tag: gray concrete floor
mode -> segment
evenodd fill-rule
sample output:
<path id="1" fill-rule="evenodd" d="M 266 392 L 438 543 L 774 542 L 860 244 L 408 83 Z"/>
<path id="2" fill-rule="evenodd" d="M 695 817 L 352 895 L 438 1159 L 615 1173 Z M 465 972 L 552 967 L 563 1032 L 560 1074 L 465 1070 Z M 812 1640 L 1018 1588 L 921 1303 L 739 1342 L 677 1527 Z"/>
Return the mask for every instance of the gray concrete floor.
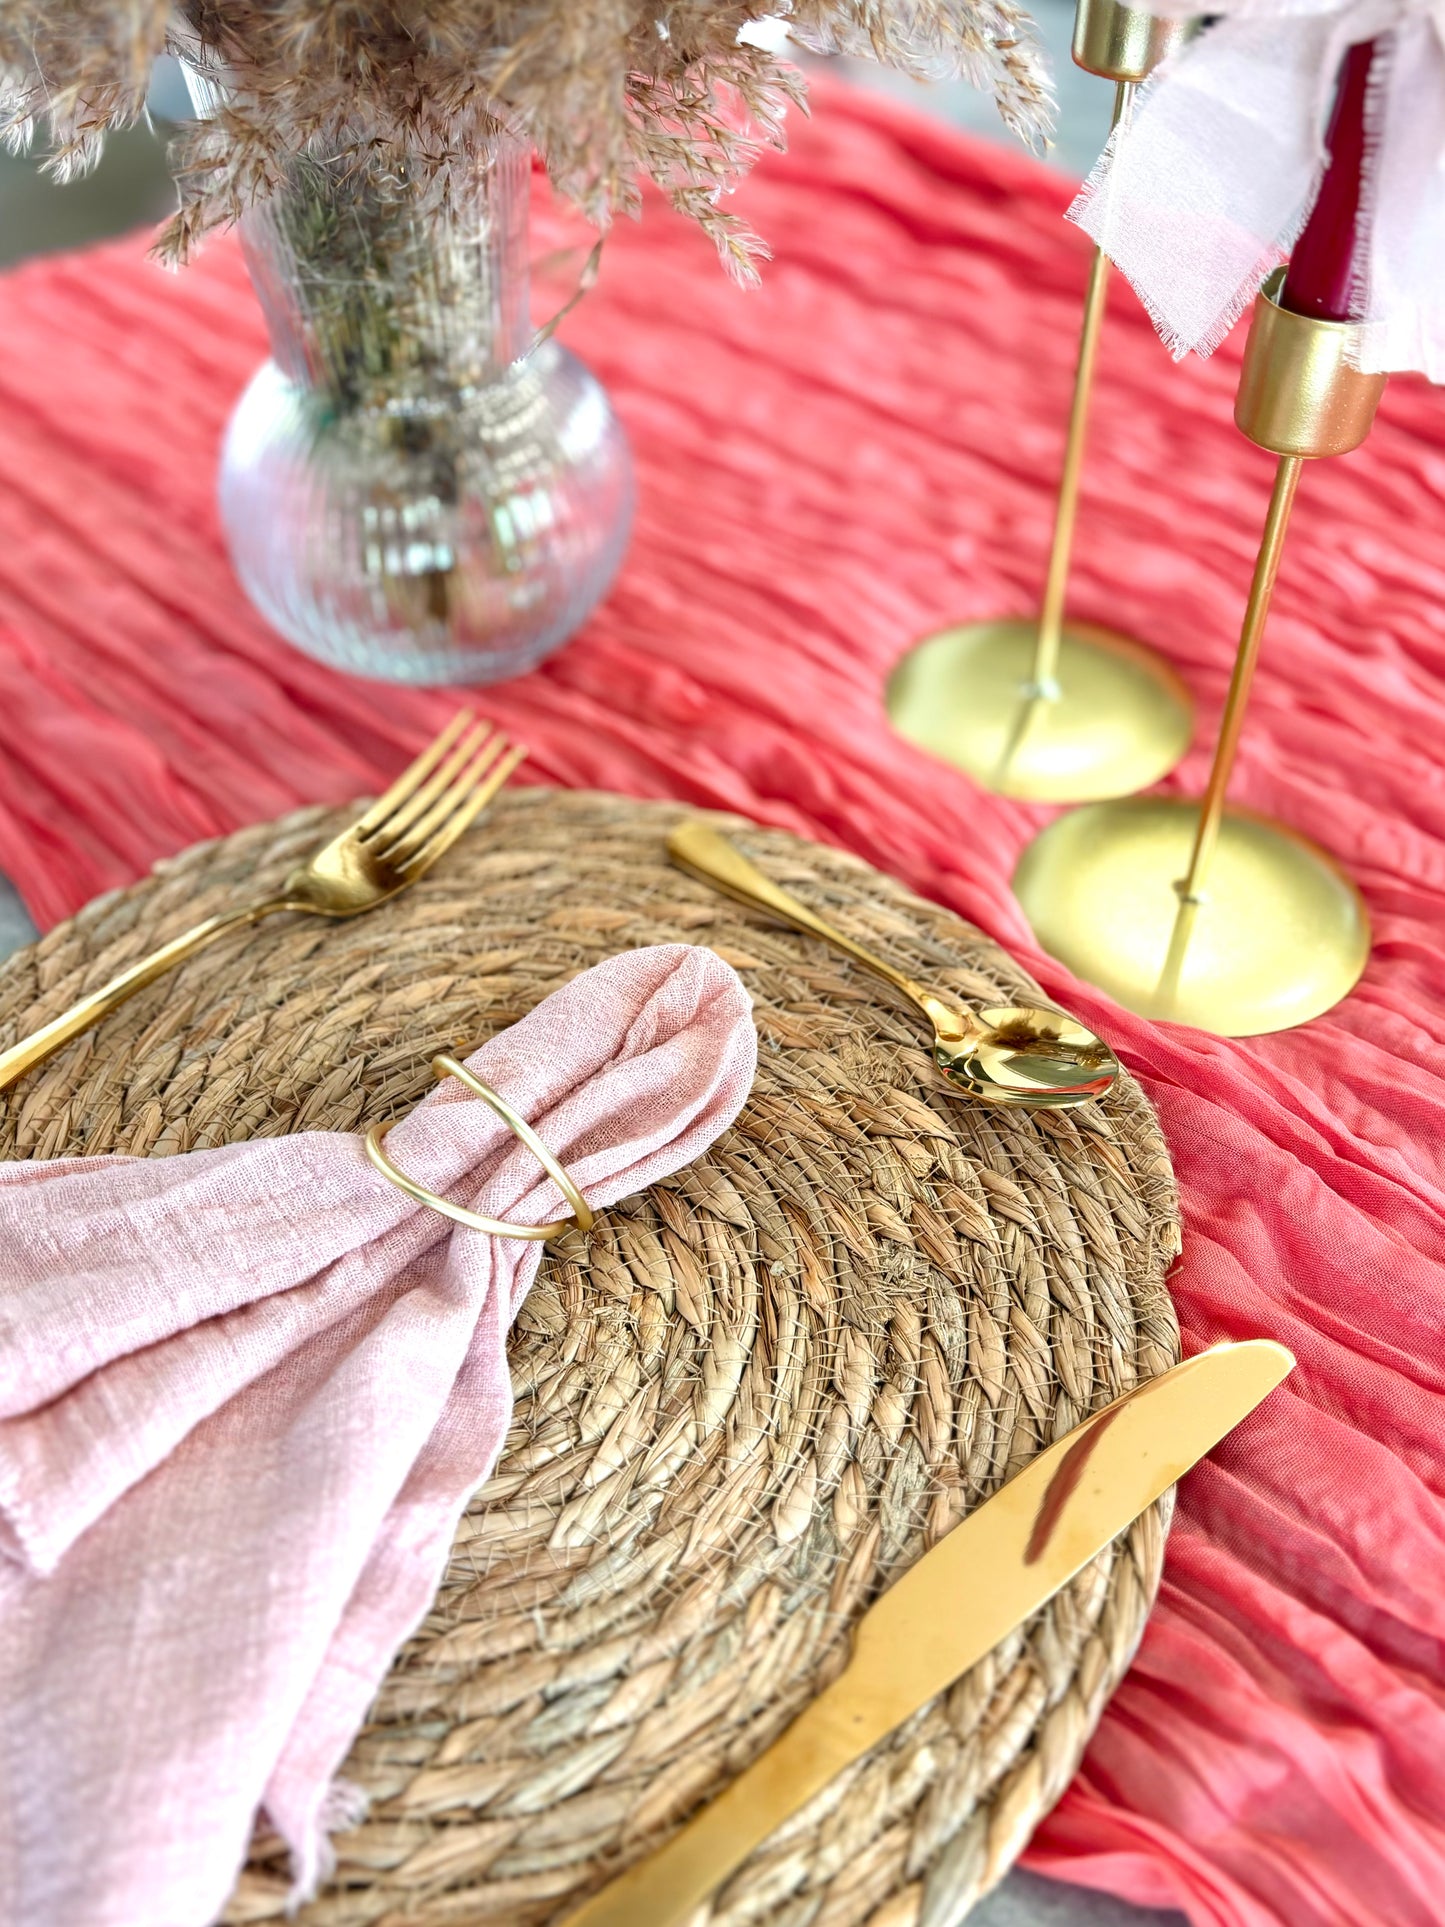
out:
<path id="1" fill-rule="evenodd" d="M 1186 1927 L 1184 1915 L 1136 1908 L 1114 1899 L 1016 1870 L 968 1916 L 968 1927 Z"/>
<path id="2" fill-rule="evenodd" d="M 13 887 L 7 880 L 0 878 L 0 960 L 8 958 L 13 951 L 33 940 L 37 933 L 33 922 Z"/>
<path id="3" fill-rule="evenodd" d="M 164 121 L 151 128 L 140 128 L 112 142 L 99 169 L 86 180 L 61 188 L 44 178 L 35 160 L 0 156 L 0 265 L 42 252 L 71 247 L 163 217 L 175 201 L 164 162 Z M 971 1916 L 970 1927 L 1183 1927 L 1183 1916 L 1136 1909 L 1114 1900 L 1016 1871 Z M 1113 89 L 1073 67 L 1068 56 L 1073 9 L 1061 0 L 1045 0 L 1035 9 L 1042 36 L 1052 56 L 1062 109 L 1053 161 L 1080 176 L 1089 170 L 1107 135 Z M 862 62 L 850 62 L 850 75 L 985 135 L 1008 138 L 990 101 L 963 83 L 921 84 Z M 34 936 L 34 927 L 11 886 L 0 877 L 0 958 Z M 152 99 L 159 113 L 185 111 L 174 75 L 163 75 Z"/>

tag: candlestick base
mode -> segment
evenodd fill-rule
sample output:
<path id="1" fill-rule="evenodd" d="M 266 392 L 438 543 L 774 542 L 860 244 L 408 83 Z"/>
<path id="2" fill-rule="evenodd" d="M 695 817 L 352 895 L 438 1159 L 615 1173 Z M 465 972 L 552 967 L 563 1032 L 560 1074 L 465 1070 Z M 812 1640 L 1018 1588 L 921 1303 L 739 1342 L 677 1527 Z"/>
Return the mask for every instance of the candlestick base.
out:
<path id="1" fill-rule="evenodd" d="M 889 681 L 885 703 L 894 727 L 912 742 L 960 768 L 994 793 L 1035 801 L 1078 802 L 1129 795 L 1150 786 L 1173 767 L 1190 744 L 1194 710 L 1188 689 L 1170 666 L 1146 646 L 1097 625 L 1069 622 L 1064 629 L 1055 686 L 1042 692 L 1031 688 L 1038 624 L 1022 619 L 988 621 L 945 630 L 922 641 L 900 661 Z"/>
<path id="2" fill-rule="evenodd" d="M 1136 797 L 1077 809 L 1048 826 L 1023 852 L 1014 876 L 1015 891 L 1044 950 L 1133 1011 L 1228 1036 L 1256 1035 L 1294 1027 L 1328 1010 L 1352 989 L 1364 969 L 1370 946 L 1369 916 L 1355 887 L 1325 852 L 1284 826 L 1242 811 L 1225 812 L 1205 894 L 1196 904 L 1182 904 L 1177 886 L 1186 871 L 1199 816 L 1199 804 L 1185 799 Z"/>

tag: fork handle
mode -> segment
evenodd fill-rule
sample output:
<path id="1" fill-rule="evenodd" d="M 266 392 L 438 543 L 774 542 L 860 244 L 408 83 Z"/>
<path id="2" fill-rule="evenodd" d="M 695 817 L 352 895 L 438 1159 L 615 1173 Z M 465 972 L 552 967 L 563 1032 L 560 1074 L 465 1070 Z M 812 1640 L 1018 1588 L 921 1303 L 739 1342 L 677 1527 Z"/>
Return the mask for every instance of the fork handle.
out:
<path id="1" fill-rule="evenodd" d="M 175 966 L 236 928 L 255 923 L 275 912 L 300 907 L 282 896 L 211 917 L 157 949 L 0 1054 L 0 1090 L 8 1089 L 29 1071 L 103 1019 L 131 997 Z"/>

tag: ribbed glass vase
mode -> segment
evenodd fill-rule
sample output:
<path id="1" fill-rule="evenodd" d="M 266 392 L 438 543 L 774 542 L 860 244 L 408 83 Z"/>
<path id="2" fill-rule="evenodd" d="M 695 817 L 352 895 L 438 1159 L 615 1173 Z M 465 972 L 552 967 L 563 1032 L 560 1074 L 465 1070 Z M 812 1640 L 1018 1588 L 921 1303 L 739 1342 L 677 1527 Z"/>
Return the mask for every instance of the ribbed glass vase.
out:
<path id="1" fill-rule="evenodd" d="M 304 651 L 351 672 L 415 683 L 495 681 L 528 669 L 573 634 L 608 587 L 621 559 L 631 522 L 632 478 L 627 444 L 602 388 L 581 363 L 553 340 L 530 350 L 528 242 L 529 153 L 507 138 L 443 204 L 411 182 L 347 158 L 313 152 L 295 164 L 284 189 L 246 216 L 242 244 L 269 325 L 272 354 L 241 399 L 227 433 L 220 484 L 221 511 L 236 569 L 250 598 L 279 631 Z"/>

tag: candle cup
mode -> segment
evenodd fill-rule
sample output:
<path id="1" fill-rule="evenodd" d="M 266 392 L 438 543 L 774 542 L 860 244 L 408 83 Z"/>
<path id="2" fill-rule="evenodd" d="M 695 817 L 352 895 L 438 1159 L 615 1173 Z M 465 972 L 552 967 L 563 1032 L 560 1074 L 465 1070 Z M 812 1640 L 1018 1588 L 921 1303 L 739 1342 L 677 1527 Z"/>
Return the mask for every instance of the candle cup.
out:
<path id="1" fill-rule="evenodd" d="M 1302 463 L 1351 452 L 1367 437 L 1387 378 L 1356 368 L 1359 324 L 1293 312 L 1282 305 L 1283 269 L 1267 281 L 1256 304 L 1234 413 L 1239 429 L 1279 462 L 1208 788 L 1203 799 L 1136 798 L 1077 809 L 1050 825 L 1022 854 L 1013 884 L 1043 948 L 1131 1009 L 1231 1037 L 1296 1027 L 1332 1007 L 1354 987 L 1371 947 L 1368 914 L 1356 888 L 1329 855 L 1293 829 L 1224 803 Z"/>
<path id="2" fill-rule="evenodd" d="M 1255 444 L 1276 456 L 1318 459 L 1351 452 L 1367 438 L 1387 382 L 1387 375 L 1361 372 L 1350 360 L 1359 348 L 1359 324 L 1299 313 L 1280 305 L 1286 269 L 1278 268 L 1269 276 L 1255 304 L 1235 406 L 1235 424 Z"/>
<path id="3" fill-rule="evenodd" d="M 1071 50 L 1073 62 L 1086 71 L 1111 81 L 1136 83 L 1145 79 L 1190 37 L 1196 23 L 1186 20 L 1168 20 L 1115 0 L 1081 0 L 1077 8 Z"/>
<path id="4" fill-rule="evenodd" d="M 1084 307 L 1077 367 L 1042 608 L 1037 617 L 995 618 L 949 628 L 919 642 L 894 669 L 885 698 L 890 719 L 900 734 L 967 773 L 993 792 L 1035 801 L 1076 802 L 1133 794 L 1166 775 L 1187 749 L 1193 726 L 1193 700 L 1179 675 L 1149 647 L 1104 625 L 1065 620 L 1064 610 L 1098 341 L 1107 297 L 1109 262 L 1094 250 Z M 1136 84 L 1192 33 L 1195 23 L 1167 21 L 1117 0 L 1078 0 L 1073 47 L 1076 64 L 1116 83 L 1115 124 L 1128 115 Z"/>

